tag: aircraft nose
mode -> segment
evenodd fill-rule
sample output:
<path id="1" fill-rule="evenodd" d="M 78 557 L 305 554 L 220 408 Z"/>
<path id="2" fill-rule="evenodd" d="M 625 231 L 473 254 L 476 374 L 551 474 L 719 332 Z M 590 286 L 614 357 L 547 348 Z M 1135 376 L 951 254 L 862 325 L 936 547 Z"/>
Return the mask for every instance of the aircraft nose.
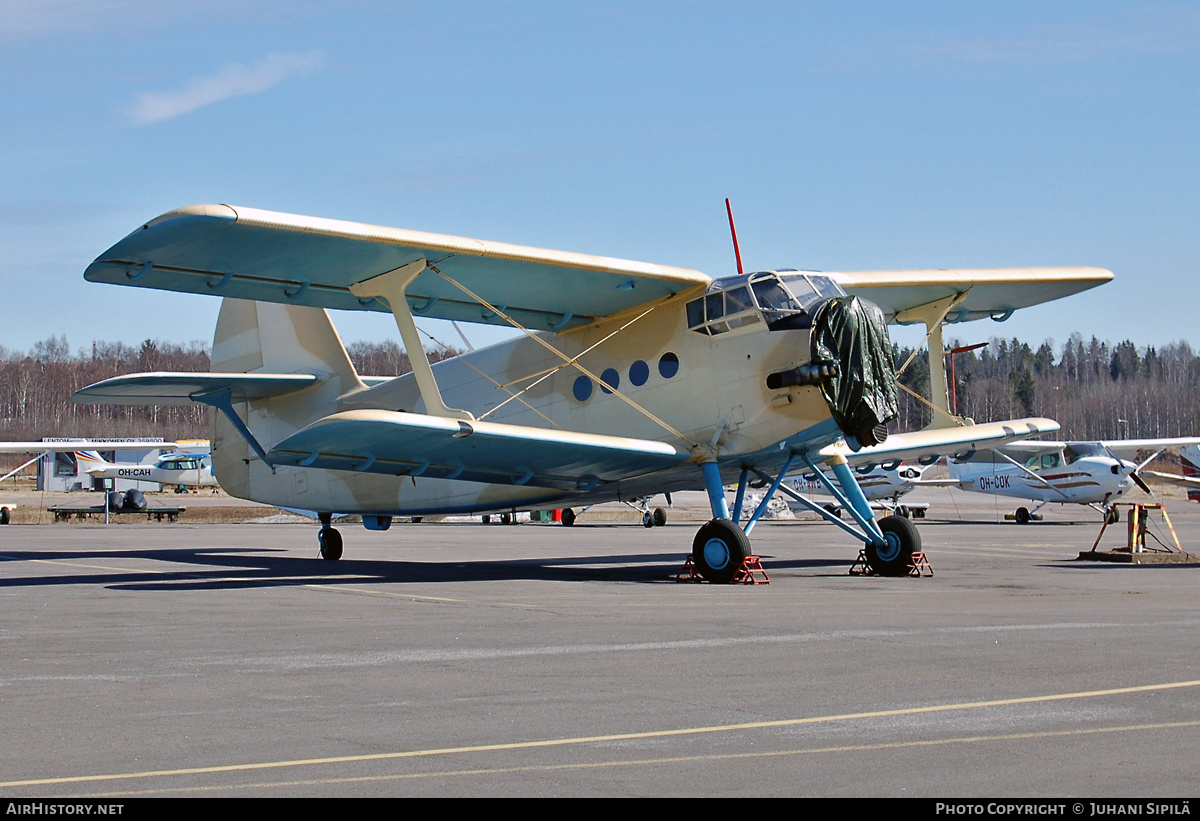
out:
<path id="1" fill-rule="evenodd" d="M 821 306 L 814 317 L 810 340 L 810 363 L 815 364 L 837 364 L 837 373 L 821 381 L 820 388 L 833 417 L 845 435 L 863 446 L 878 444 L 887 438 L 886 424 L 898 416 L 897 385 L 892 348 L 883 313 L 875 303 L 853 296 L 832 298 Z"/>

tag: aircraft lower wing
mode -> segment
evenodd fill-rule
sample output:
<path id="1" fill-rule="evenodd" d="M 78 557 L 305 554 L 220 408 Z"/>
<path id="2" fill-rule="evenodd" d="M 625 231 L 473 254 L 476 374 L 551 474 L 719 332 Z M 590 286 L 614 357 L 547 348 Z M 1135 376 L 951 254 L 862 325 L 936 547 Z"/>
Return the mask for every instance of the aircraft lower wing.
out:
<path id="1" fill-rule="evenodd" d="M 472 481 L 586 491 L 598 483 L 635 477 L 683 464 L 691 457 L 662 442 L 473 421 L 467 422 L 425 415 L 381 410 L 358 410 L 339 413 L 320 419 L 275 445 L 266 456 L 271 464 Z"/>
<path id="2" fill-rule="evenodd" d="M 1053 420 L 1042 418 L 1021 419 L 889 435 L 883 444 L 852 451 L 843 440 L 823 448 L 819 453 L 823 459 L 839 454 L 843 455 L 851 465 L 882 464 L 907 460 L 934 460 L 941 456 L 963 455 L 981 449 L 990 449 L 1029 437 L 1057 431 L 1061 427 Z"/>

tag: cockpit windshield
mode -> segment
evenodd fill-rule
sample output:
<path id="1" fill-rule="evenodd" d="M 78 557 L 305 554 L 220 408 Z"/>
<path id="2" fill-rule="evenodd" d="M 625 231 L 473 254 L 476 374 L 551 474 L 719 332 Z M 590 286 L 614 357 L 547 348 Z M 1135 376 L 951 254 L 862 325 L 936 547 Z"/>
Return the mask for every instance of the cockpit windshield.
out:
<path id="1" fill-rule="evenodd" d="M 845 295 L 840 287 L 829 278 L 819 274 L 790 271 L 768 271 L 718 279 L 709 284 L 707 295 L 687 303 L 687 316 L 689 329 L 712 336 L 764 321 L 771 331 L 811 328 L 813 312 L 818 304 L 828 297 Z"/>
<path id="2" fill-rule="evenodd" d="M 1081 442 L 1078 442 L 1067 445 L 1063 450 L 1064 460 L 1066 464 L 1070 465 L 1082 458 L 1097 456 L 1107 456 L 1111 457 L 1112 455 L 1105 446 L 1098 442 L 1093 443 Z"/>

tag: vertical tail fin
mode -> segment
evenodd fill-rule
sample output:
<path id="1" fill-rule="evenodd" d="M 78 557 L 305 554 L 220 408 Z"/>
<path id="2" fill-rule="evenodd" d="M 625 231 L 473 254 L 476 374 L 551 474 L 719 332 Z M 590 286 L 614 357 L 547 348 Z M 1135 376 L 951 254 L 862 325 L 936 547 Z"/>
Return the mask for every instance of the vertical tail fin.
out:
<path id="1" fill-rule="evenodd" d="M 364 387 L 325 309 L 225 298 L 218 317 L 212 351 L 212 371 L 227 373 L 304 373 L 318 375 L 320 382 L 295 393 L 236 405 L 235 410 L 265 449 L 312 422 L 336 411 L 340 397 Z M 233 495 L 249 497 L 250 462 L 258 460 L 243 437 L 223 415 L 213 413 L 212 418 L 212 465 L 221 485 Z"/>

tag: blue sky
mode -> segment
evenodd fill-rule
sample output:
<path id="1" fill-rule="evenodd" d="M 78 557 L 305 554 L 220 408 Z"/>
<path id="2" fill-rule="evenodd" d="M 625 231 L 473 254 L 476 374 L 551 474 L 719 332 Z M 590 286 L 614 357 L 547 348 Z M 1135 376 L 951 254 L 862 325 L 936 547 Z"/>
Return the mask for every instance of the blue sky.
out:
<path id="1" fill-rule="evenodd" d="M 219 302 L 215 299 L 85 283 L 81 272 L 99 253 L 148 219 L 186 203 L 220 202 L 692 267 L 719 276 L 735 270 L 722 199 L 732 198 L 746 266 L 838 270 L 1091 264 L 1115 271 L 1115 282 L 1061 303 L 956 328 L 950 335 L 972 343 L 995 335 L 1061 344 L 1073 332 L 1158 346 L 1181 338 L 1200 346 L 1195 301 L 1200 242 L 1200 5 L 1127 2 L 870 3 L 640 2 L 207 2 L 203 4 L 0 0 L 0 282 L 4 293 L 0 345 L 20 351 L 49 336 L 65 334 L 73 350 L 106 340 L 209 340 Z M 398 338 L 389 316 L 334 315 L 345 340 Z M 491 337 L 468 328 L 476 344 Z"/>

